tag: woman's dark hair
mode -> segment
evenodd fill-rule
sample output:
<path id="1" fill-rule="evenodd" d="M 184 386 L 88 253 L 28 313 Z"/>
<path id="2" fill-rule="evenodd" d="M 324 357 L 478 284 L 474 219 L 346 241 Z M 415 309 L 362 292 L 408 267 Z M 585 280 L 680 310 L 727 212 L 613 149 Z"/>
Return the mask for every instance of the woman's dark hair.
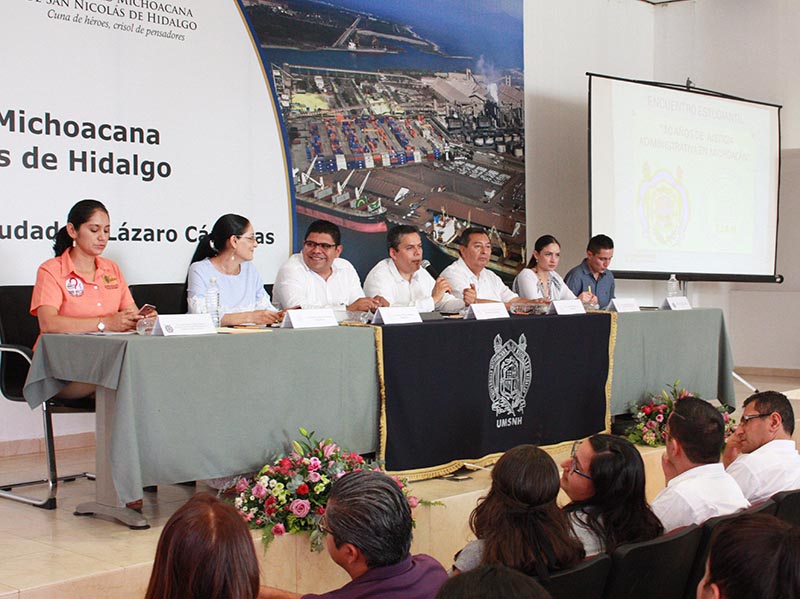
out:
<path id="1" fill-rule="evenodd" d="M 197 494 L 176 511 L 166 524 L 161 534 L 145 599 L 255 599 L 260 591 L 259 566 L 252 537 L 242 517 L 232 505 L 224 502 L 209 494 Z"/>
<path id="2" fill-rule="evenodd" d="M 744 514 L 720 524 L 713 534 L 709 551 L 707 584 L 714 583 L 719 587 L 721 597 L 725 599 L 792 599 L 800 597 L 800 529 L 769 515 L 763 514 Z"/>
<path id="3" fill-rule="evenodd" d="M 88 221 L 95 212 L 99 210 L 108 215 L 108 211 L 102 203 L 96 200 L 89 199 L 85 199 L 76 203 L 70 210 L 67 218 L 67 222 L 72 224 L 77 231 L 83 223 Z M 56 256 L 60 256 L 65 251 L 72 246 L 73 242 L 67 230 L 65 225 L 55 234 L 53 249 Z"/>
<path id="4" fill-rule="evenodd" d="M 484 565 L 450 578 L 440 589 L 435 599 L 552 599 L 552 597 L 536 580 L 517 571 L 501 565 Z"/>
<path id="5" fill-rule="evenodd" d="M 554 243 L 560 247 L 560 242 L 552 235 L 547 234 L 539 237 L 536 241 L 534 245 L 534 249 L 537 253 L 542 251 L 543 248 L 550 244 Z M 532 251 L 531 253 L 531 257 L 527 265 L 527 268 L 533 268 L 537 265 L 537 260 Z"/>
<path id="6" fill-rule="evenodd" d="M 249 220 L 242 216 L 235 214 L 225 214 L 216 221 L 210 233 L 200 237 L 197 248 L 192 258 L 191 263 L 215 256 L 224 249 L 229 237 L 242 235 L 245 230 L 250 224 Z"/>
<path id="7" fill-rule="evenodd" d="M 565 513 L 557 507 L 556 500 L 559 490 L 559 475 L 557 466 L 549 455 L 535 445 L 520 445 L 507 451 L 497 462 L 492 471 L 492 484 L 488 494 L 480 502 L 470 516 L 470 526 L 477 538 L 483 540 L 482 564 L 501 564 L 545 580 L 549 579 L 549 573 L 572 566 L 583 558 L 584 552 L 581 542 L 575 537 Z"/>
<path id="8" fill-rule="evenodd" d="M 586 500 L 569 503 L 564 509 L 568 512 L 583 510 L 580 519 L 596 535 L 603 540 L 606 552 L 611 553 L 621 544 L 643 541 L 655 538 L 663 533 L 663 526 L 648 505 L 645 494 L 645 473 L 643 461 L 638 450 L 627 439 L 607 434 L 596 434 L 587 439 L 595 453 L 588 470 L 596 493 Z"/>

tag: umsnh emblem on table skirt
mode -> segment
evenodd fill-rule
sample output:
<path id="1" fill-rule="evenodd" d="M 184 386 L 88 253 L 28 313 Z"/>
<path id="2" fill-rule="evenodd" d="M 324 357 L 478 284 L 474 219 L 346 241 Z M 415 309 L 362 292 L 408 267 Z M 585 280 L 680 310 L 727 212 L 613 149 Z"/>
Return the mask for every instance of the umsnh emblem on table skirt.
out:
<path id="1" fill-rule="evenodd" d="M 531 360 L 526 350 L 527 344 L 525 334 L 520 334 L 518 342 L 511 339 L 504 342 L 501 336 L 497 334 L 494 339 L 494 354 L 489 362 L 488 385 L 491 407 L 495 414 L 497 428 L 522 425 L 527 393 L 529 389 L 532 377 L 532 371 Z"/>

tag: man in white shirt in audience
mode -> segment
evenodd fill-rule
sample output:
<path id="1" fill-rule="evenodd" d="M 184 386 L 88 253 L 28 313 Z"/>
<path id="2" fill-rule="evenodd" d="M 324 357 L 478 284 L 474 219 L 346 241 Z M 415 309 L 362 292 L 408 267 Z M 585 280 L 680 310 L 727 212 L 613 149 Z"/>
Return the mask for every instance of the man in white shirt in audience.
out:
<path id="1" fill-rule="evenodd" d="M 479 227 L 470 227 L 463 231 L 459 240 L 459 250 L 461 257 L 445 269 L 442 274 L 450 283 L 453 295 L 463 299 L 464 303 L 468 306 L 474 303 L 501 302 L 505 304 L 507 309 L 514 303 L 534 303 L 518 296 L 503 282 L 501 278 L 486 267 L 490 261 L 492 246 L 488 235 L 484 229 Z"/>
<path id="2" fill-rule="evenodd" d="M 666 451 L 662 456 L 662 466 L 668 486 L 652 502 L 651 507 L 662 523 L 666 532 L 692 524 L 699 524 L 712 517 L 733 513 L 750 505 L 733 477 L 726 473 L 720 459 L 724 438 L 724 421 L 719 411 L 707 402 L 698 398 L 688 397 L 677 401 L 668 422 L 666 442 Z"/>
<path id="3" fill-rule="evenodd" d="M 741 488 L 746 498 L 752 503 L 758 503 L 781 491 L 800 489 L 800 457 L 792 437 L 794 430 L 795 418 L 790 401 L 784 394 L 774 391 L 764 391 L 750 396 L 745 401 L 740 424 L 728 441 L 722 457 L 727 473 L 733 477 Z"/>
<path id="4" fill-rule="evenodd" d="M 284 309 L 297 307 L 310 308 L 328 307 L 353 311 L 373 311 L 381 306 L 388 306 L 388 302 L 380 296 L 366 297 L 361 287 L 360 278 L 351 263 L 339 257 L 342 251 L 340 230 L 336 225 L 326 220 L 318 220 L 311 223 L 307 229 L 301 253 L 292 255 L 280 268 L 276 278 L 273 290 L 273 301 Z"/>
<path id="5" fill-rule="evenodd" d="M 464 306 L 464 302 L 452 296 L 450 283 L 443 277 L 433 278 L 426 270 L 421 268 L 423 253 L 421 237 L 417 229 L 409 225 L 396 225 L 388 231 L 387 238 L 389 257 L 379 262 L 368 274 L 364 283 L 365 294 L 372 296 L 380 296 L 386 299 L 391 306 L 414 306 L 420 312 L 431 312 L 435 310 L 454 313 L 460 311 Z"/>

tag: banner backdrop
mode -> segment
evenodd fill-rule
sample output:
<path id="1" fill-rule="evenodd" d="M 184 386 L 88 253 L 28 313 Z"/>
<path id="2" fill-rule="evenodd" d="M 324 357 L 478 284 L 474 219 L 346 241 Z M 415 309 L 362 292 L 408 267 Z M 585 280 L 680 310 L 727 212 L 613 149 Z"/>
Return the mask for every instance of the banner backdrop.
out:
<path id="1" fill-rule="evenodd" d="M 270 282 L 292 248 L 292 210 L 289 171 L 270 84 L 240 5 L 234 0 L 6 0 L 0 4 L 0 47 L 3 81 L 0 97 L 0 256 L 3 266 L 0 284 L 33 284 L 37 266 L 52 255 L 52 237 L 75 202 L 86 197 L 103 201 L 110 211 L 112 240 L 104 255 L 118 262 L 130 283 L 183 281 L 199 235 L 226 212 L 240 213 L 252 221 L 260 245 L 254 260 L 264 280 Z"/>

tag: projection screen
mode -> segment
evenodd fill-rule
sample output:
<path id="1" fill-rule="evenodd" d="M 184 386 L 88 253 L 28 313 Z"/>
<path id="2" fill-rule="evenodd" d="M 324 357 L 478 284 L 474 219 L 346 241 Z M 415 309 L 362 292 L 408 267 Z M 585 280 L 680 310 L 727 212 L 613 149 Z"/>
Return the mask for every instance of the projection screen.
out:
<path id="1" fill-rule="evenodd" d="M 640 82 L 589 74 L 590 190 L 591 234 L 607 233 L 615 242 L 613 272 L 620 278 L 664 278 L 673 272 L 688 280 L 721 280 L 776 281 L 776 263 L 780 153 L 779 106 L 650 82 Z"/>

